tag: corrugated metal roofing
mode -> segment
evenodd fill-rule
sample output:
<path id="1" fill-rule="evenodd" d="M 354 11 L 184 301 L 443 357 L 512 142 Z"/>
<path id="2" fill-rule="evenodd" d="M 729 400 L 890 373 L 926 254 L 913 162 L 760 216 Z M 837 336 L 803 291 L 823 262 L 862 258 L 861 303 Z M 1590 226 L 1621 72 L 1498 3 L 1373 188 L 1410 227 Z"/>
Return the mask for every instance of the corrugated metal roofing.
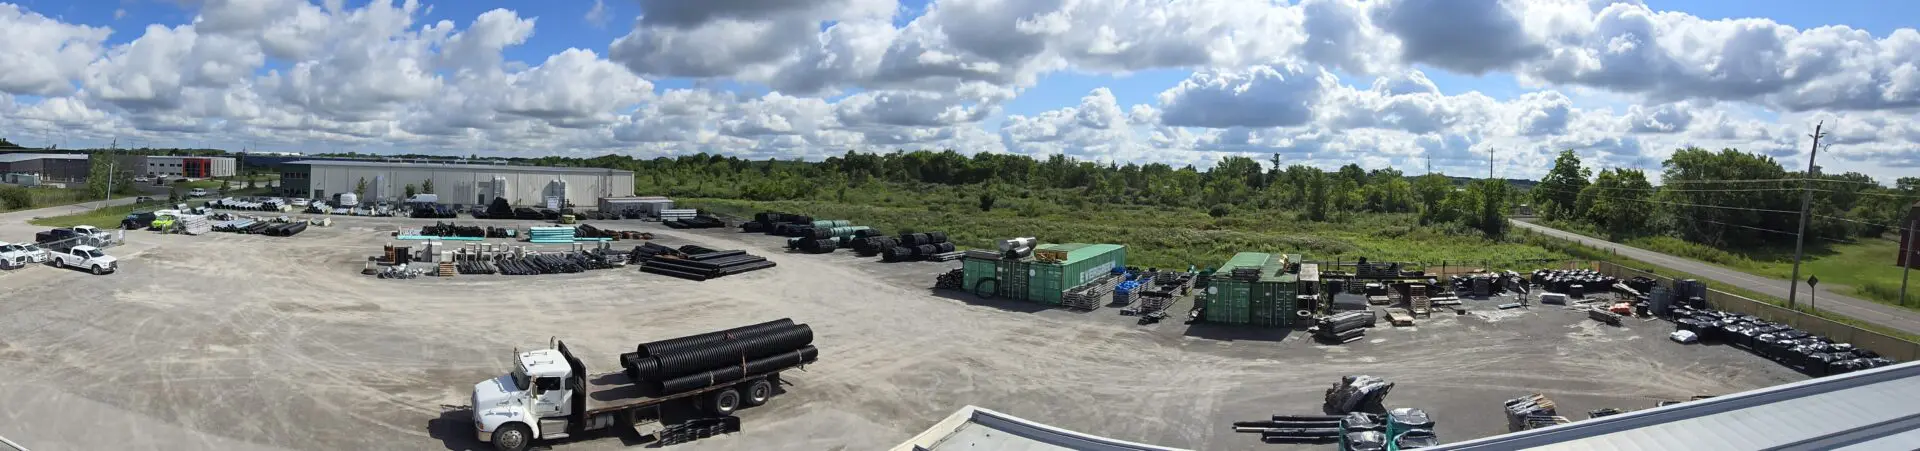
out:
<path id="1" fill-rule="evenodd" d="M 56 154 L 34 153 L 12 153 L 8 154 L 0 154 L 0 163 L 12 163 L 31 160 L 47 159 L 84 160 L 88 158 L 88 155 L 80 154 Z"/>
<path id="2" fill-rule="evenodd" d="M 402 162 L 320 160 L 300 160 L 284 163 L 291 165 L 326 166 L 405 168 L 431 168 L 482 171 L 515 172 L 574 173 L 593 174 L 631 174 L 631 171 L 601 168 L 567 167 L 508 165 L 478 164 L 422 163 Z"/>
<path id="3" fill-rule="evenodd" d="M 1909 363 L 1784 385 L 1552 427 L 1480 439 L 1434 448 L 1459 450 L 1526 449 L 1581 451 L 1588 450 L 1713 450 L 1822 450 L 1917 449 L 1920 440 L 1920 362 Z"/>
<path id="4" fill-rule="evenodd" d="M 1123 441 L 1061 429 L 975 406 L 966 406 L 920 434 L 893 448 L 892 451 L 977 451 L 981 450 L 1040 451 L 1074 450 L 1089 451 L 1183 451 L 1178 449 Z"/>
<path id="5" fill-rule="evenodd" d="M 1069 243 L 1062 246 L 1071 246 L 1071 249 L 1065 249 L 1068 253 L 1068 257 L 1064 263 L 1069 264 L 1100 256 L 1114 250 L 1123 248 L 1125 246 L 1114 244 L 1097 244 Z"/>
<path id="6" fill-rule="evenodd" d="M 1263 267 L 1271 258 L 1271 254 L 1254 252 L 1240 252 L 1231 258 L 1218 269 L 1216 274 L 1230 274 L 1233 269 L 1243 267 Z"/>

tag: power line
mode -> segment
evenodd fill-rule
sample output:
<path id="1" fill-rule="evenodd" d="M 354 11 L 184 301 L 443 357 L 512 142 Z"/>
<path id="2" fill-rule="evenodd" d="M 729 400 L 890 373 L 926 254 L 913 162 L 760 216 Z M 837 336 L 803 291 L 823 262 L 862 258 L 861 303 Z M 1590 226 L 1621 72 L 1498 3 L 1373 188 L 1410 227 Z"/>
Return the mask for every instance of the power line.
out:
<path id="1" fill-rule="evenodd" d="M 1804 179 L 1798 178 L 1787 178 L 1783 179 L 1731 179 L 1709 180 L 1679 180 L 1669 181 L 1663 180 L 1661 185 L 1678 184 L 1709 183 L 1765 183 L 1788 182 L 1802 181 Z"/>

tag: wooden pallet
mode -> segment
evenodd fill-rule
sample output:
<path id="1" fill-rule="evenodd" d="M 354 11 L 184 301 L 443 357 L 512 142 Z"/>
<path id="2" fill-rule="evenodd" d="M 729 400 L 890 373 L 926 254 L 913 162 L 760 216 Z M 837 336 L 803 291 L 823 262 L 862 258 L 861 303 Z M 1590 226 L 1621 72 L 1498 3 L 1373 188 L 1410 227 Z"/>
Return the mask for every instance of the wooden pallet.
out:
<path id="1" fill-rule="evenodd" d="M 457 273 L 455 264 L 451 261 L 443 261 L 438 264 L 437 275 L 441 277 L 454 277 Z"/>
<path id="2" fill-rule="evenodd" d="M 1390 324 L 1397 326 L 1410 326 L 1414 325 L 1414 318 L 1409 312 L 1403 309 L 1394 308 L 1386 310 Z"/>
<path id="3" fill-rule="evenodd" d="M 1415 317 L 1430 317 L 1432 309 L 1431 301 L 1426 292 L 1426 287 L 1423 285 L 1414 285 L 1409 287 L 1410 291 L 1409 296 L 1410 300 L 1411 314 Z"/>

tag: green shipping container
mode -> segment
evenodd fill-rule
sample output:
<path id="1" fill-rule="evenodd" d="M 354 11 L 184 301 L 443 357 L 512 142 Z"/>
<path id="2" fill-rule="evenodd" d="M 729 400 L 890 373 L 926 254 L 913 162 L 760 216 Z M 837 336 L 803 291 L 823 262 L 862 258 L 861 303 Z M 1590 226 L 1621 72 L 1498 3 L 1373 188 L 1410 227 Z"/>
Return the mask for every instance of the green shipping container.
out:
<path id="1" fill-rule="evenodd" d="M 997 266 L 997 291 L 999 296 L 1016 300 L 1028 300 L 1029 292 L 1028 285 L 1030 277 L 1030 262 L 1019 260 L 1001 260 Z"/>
<path id="2" fill-rule="evenodd" d="M 1125 246 L 1111 244 L 1096 244 L 1069 243 L 1040 245 L 1037 249 L 1065 251 L 1068 259 L 1057 263 L 1034 262 L 1030 266 L 1029 292 L 1028 300 L 1053 305 L 1060 304 L 1065 291 L 1092 281 L 1111 273 L 1115 267 L 1125 267 Z"/>
<path id="3" fill-rule="evenodd" d="M 963 289 L 973 293 L 978 287 L 997 291 L 997 287 L 980 285 L 980 280 L 992 279 L 996 277 L 996 271 L 999 261 L 986 259 L 967 258 L 963 260 Z M 991 290 L 988 294 L 997 294 Z"/>

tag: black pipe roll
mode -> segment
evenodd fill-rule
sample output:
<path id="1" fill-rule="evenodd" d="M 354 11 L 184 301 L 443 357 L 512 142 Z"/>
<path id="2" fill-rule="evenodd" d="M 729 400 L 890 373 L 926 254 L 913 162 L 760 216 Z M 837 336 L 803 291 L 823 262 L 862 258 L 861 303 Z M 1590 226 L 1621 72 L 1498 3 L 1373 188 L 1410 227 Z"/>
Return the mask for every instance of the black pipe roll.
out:
<path id="1" fill-rule="evenodd" d="M 726 340 L 728 336 L 749 336 L 774 331 L 793 326 L 794 322 L 790 317 L 724 330 L 638 344 L 636 349 L 637 357 L 645 357 L 710 346 Z"/>
<path id="2" fill-rule="evenodd" d="M 659 361 L 659 369 L 651 374 L 642 374 L 643 378 L 650 380 L 665 380 L 694 374 L 707 370 L 728 365 L 739 365 L 745 362 L 799 349 L 812 343 L 813 334 L 809 326 L 802 324 L 783 328 L 767 334 L 737 336 L 713 345 L 673 352 L 661 352 L 657 350 L 653 354 Z"/>
<path id="3" fill-rule="evenodd" d="M 788 367 L 814 362 L 817 358 L 817 347 L 807 346 L 802 348 L 759 359 L 748 361 L 743 367 L 737 364 L 732 366 L 712 369 L 671 379 L 661 382 L 659 387 L 662 394 L 670 394 L 736 382 L 750 375 L 758 375 L 772 372 Z"/>

